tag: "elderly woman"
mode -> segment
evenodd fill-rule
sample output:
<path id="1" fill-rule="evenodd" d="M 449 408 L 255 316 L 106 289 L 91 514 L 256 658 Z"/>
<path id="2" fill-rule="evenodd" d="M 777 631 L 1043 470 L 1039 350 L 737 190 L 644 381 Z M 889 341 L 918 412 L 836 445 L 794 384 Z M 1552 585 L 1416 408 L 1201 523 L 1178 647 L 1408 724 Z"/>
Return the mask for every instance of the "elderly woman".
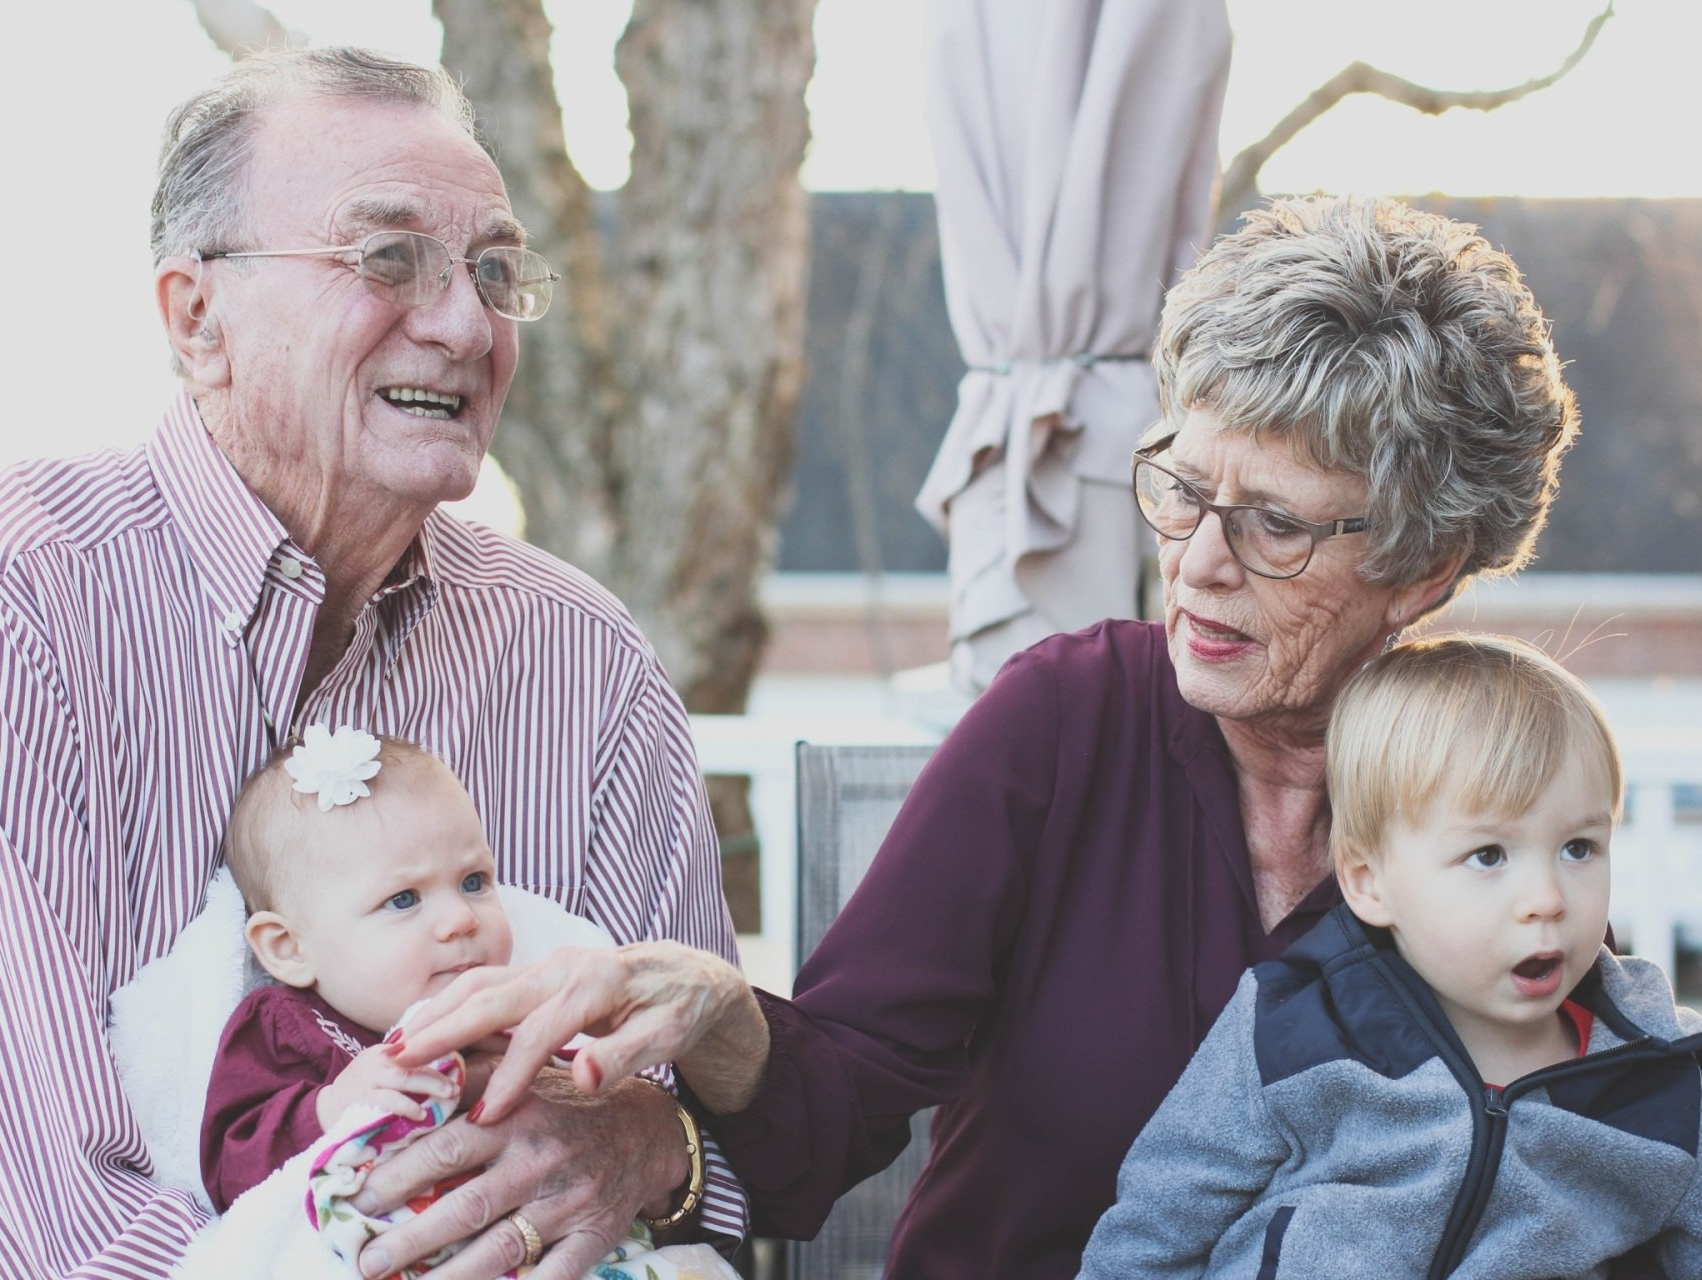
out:
<path id="1" fill-rule="evenodd" d="M 1339 688 L 1356 668 L 1475 575 L 1511 572 L 1529 559 L 1577 423 L 1543 319 L 1512 262 L 1467 226 L 1383 200 L 1280 201 L 1216 244 L 1168 298 L 1156 358 L 1165 418 L 1133 461 L 1139 508 L 1159 535 L 1164 623 L 1113 621 L 1050 639 L 1011 660 L 924 771 L 862 886 L 799 975 L 793 1001 L 753 992 L 714 958 L 659 943 L 600 956 L 561 954 L 519 974 L 468 976 L 409 1030 L 403 1058 L 413 1062 L 507 1024 L 519 1029 L 485 1097 L 486 1116 L 509 1110 L 548 1049 L 584 1027 L 605 1037 L 578 1057 L 574 1075 L 591 1091 L 649 1061 L 675 1060 L 770 1233 L 811 1235 L 842 1191 L 895 1157 L 913 1111 L 940 1103 L 931 1156 L 892 1242 L 892 1277 L 1071 1277 L 1128 1145 L 1173 1084 L 1248 965 L 1276 956 L 1339 900 L 1327 852 L 1330 814 L 1323 783 L 1324 729 Z"/>

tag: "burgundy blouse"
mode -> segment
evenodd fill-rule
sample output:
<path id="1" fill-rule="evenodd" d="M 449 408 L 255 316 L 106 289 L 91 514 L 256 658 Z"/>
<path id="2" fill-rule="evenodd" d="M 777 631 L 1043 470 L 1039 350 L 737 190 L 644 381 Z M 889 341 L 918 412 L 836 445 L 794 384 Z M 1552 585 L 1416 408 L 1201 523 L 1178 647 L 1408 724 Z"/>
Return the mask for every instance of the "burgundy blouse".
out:
<path id="1" fill-rule="evenodd" d="M 319 1091 L 349 1065 L 355 1054 L 379 1041 L 379 1035 L 342 1017 L 313 992 L 282 986 L 264 986 L 248 994 L 227 1023 L 215 1057 L 202 1124 L 200 1147 L 203 1182 L 216 1209 L 222 1215 L 236 1198 L 323 1136 L 315 1108 Z"/>
<path id="2" fill-rule="evenodd" d="M 1114 1198 L 1116 1170 L 1132 1139 L 1177 1079 L 1248 965 L 1276 956 L 1340 899 L 1331 877 L 1268 936 L 1260 924 L 1231 761 L 1215 720 L 1182 701 L 1160 626 L 1114 621 L 1050 639 L 1013 659 L 928 763 L 864 882 L 800 973 L 793 1002 L 762 994 L 774 1047 L 761 1098 L 748 1112 L 715 1120 L 716 1131 L 753 1200 L 758 1233 L 811 1236 L 841 1191 L 889 1162 L 907 1139 L 907 1116 L 938 1102 L 933 1151 L 895 1234 L 888 1275 L 923 1280 L 1074 1277 L 1090 1228 Z"/>

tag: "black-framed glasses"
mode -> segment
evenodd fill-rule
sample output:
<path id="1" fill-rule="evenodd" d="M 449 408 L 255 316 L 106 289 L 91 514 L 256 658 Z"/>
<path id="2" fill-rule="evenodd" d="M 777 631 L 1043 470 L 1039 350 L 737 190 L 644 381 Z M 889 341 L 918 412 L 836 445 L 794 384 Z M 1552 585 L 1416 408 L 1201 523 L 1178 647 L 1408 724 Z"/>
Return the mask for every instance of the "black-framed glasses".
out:
<path id="1" fill-rule="evenodd" d="M 1154 460 L 1167 455 L 1176 433 L 1172 433 L 1151 444 L 1137 449 L 1131 462 L 1132 480 L 1141 516 L 1154 531 L 1167 539 L 1179 541 L 1191 538 L 1208 512 L 1218 515 L 1228 548 L 1238 563 L 1257 576 L 1280 580 L 1292 578 L 1306 570 L 1318 542 L 1329 537 L 1360 532 L 1368 526 L 1365 516 L 1314 523 L 1267 507 L 1246 504 L 1222 505 L 1208 501 L 1195 485 Z"/>
<path id="2" fill-rule="evenodd" d="M 357 271 L 371 293 L 389 303 L 407 307 L 425 306 L 436 300 L 448 286 L 454 266 L 466 264 L 483 303 L 496 314 L 520 321 L 536 321 L 549 310 L 554 284 L 560 278 L 537 252 L 516 246 L 490 246 L 472 258 L 455 257 L 444 242 L 423 233 L 395 230 L 375 233 L 358 245 L 334 247 L 259 251 L 213 251 L 196 253 L 201 260 L 282 257 L 357 255 Z"/>

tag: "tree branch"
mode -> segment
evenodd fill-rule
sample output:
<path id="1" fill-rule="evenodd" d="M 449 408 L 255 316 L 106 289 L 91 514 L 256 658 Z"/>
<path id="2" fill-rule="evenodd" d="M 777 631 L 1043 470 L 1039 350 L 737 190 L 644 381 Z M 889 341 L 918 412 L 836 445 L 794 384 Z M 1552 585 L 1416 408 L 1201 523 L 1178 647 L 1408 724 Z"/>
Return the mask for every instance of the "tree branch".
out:
<path id="1" fill-rule="evenodd" d="M 301 39 L 289 30 L 268 10 L 253 0 L 193 0 L 195 11 L 202 27 L 219 48 L 234 58 L 240 58 L 255 50 L 304 43 Z"/>
<path id="2" fill-rule="evenodd" d="M 1500 90 L 1446 91 L 1420 85 L 1357 60 L 1311 92 L 1264 137 L 1239 152 L 1225 171 L 1219 199 L 1219 210 L 1236 215 L 1258 198 L 1257 177 L 1265 163 L 1294 137 L 1348 95 L 1368 92 L 1435 116 L 1457 107 L 1487 112 L 1556 84 L 1586 56 L 1606 21 L 1614 15 L 1614 0 L 1609 0 L 1605 8 L 1590 21 L 1578 46 L 1553 73 Z"/>

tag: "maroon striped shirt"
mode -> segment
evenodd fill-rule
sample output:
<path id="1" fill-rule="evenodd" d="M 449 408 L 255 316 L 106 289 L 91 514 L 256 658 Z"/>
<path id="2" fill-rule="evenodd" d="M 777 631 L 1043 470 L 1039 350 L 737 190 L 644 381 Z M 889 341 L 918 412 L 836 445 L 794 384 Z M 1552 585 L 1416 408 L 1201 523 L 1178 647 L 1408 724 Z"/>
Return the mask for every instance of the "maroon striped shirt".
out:
<path id="1" fill-rule="evenodd" d="M 217 450 L 186 391 L 171 405 L 153 441 L 134 451 L 22 464 L 0 475 L 0 1224 L 0 1274 L 11 1280 L 40 1277 L 163 1277 L 205 1219 L 189 1198 L 151 1183 L 148 1154 L 119 1085 L 104 1034 L 109 994 L 166 951 L 200 906 L 237 788 L 292 720 L 324 577 Z M 619 603 L 575 569 L 515 539 L 434 512 L 391 578 L 360 615 L 349 651 L 306 701 L 296 723 L 352 724 L 421 742 L 459 774 L 484 818 L 501 879 L 550 897 L 606 927 L 620 942 L 669 937 L 737 959 L 720 887 L 717 851 L 685 714 L 649 646 Z M 715 1152 L 704 1225 L 738 1235 L 746 1223 L 743 1193 Z"/>

